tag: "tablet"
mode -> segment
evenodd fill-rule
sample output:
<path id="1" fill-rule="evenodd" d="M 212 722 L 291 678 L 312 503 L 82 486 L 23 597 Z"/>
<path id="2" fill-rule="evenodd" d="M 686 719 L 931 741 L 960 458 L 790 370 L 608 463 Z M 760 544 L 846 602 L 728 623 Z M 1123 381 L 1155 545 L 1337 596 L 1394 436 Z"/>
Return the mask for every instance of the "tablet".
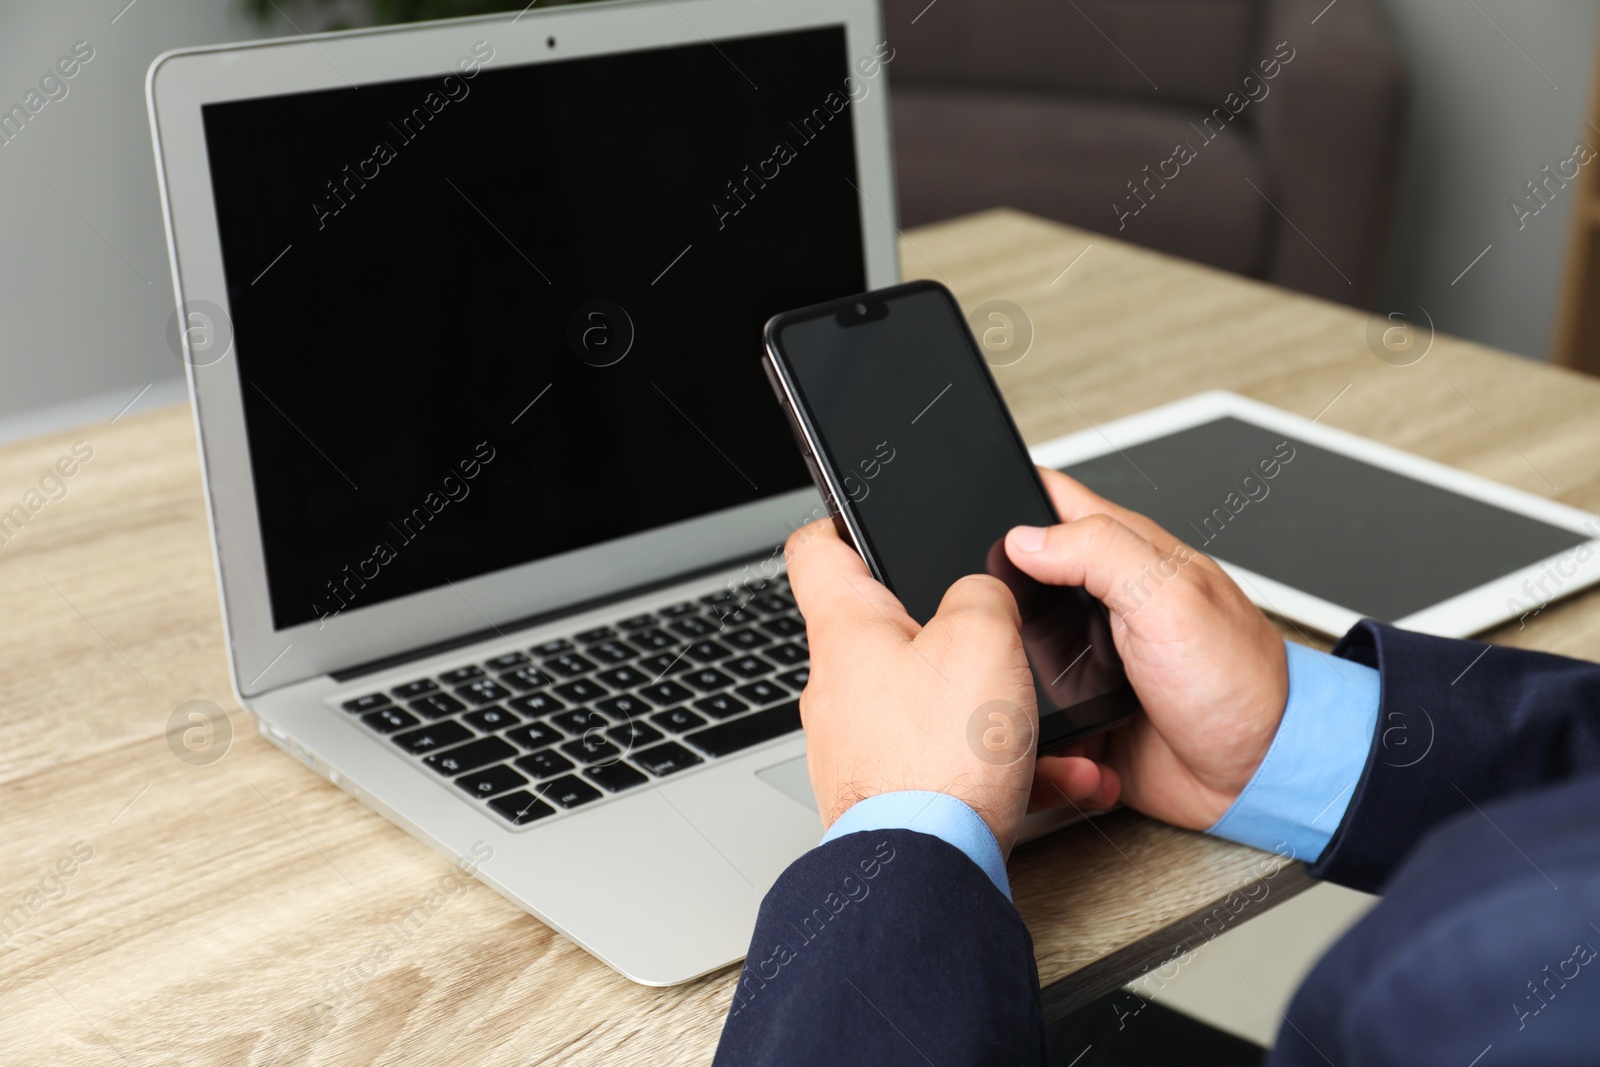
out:
<path id="1" fill-rule="evenodd" d="M 1191 546 L 1217 560 L 1260 608 L 1335 637 L 1367 617 L 1419 632 L 1462 638 L 1508 621 L 1529 619 L 1553 601 L 1600 581 L 1600 517 L 1451 468 L 1227 392 L 1210 392 L 1036 446 L 1031 451 L 1037 463 L 1062 470 L 1112 501 L 1147 515 Z"/>

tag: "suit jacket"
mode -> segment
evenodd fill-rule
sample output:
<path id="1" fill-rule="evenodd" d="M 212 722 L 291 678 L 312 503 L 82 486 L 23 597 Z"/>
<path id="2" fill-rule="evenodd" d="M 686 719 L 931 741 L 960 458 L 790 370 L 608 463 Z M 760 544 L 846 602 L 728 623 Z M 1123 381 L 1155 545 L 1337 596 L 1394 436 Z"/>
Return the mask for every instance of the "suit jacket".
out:
<path id="1" fill-rule="evenodd" d="M 1378 668 L 1381 680 L 1379 719 L 1363 774 L 1337 832 L 1310 871 L 1316 877 L 1383 895 L 1383 900 L 1320 961 L 1294 997 L 1269 1064 L 1495 1067 L 1506 1064 L 1600 1065 L 1600 666 L 1550 655 L 1413 634 L 1367 620 L 1347 634 L 1334 653 Z M 1030 938 L 1014 907 L 966 854 L 936 838 L 904 829 L 844 836 L 805 855 L 786 871 L 765 898 L 715 1062 L 719 1064 L 1044 1064 L 1044 1020 Z"/>

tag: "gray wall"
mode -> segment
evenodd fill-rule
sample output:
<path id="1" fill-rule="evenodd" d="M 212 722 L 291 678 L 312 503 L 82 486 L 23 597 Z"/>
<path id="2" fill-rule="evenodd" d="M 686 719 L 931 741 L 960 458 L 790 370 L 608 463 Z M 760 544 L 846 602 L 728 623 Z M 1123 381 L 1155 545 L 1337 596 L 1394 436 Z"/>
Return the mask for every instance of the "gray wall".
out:
<path id="1" fill-rule="evenodd" d="M 1378 311 L 1412 314 L 1425 307 L 1439 330 L 1535 357 L 1546 358 L 1551 343 L 1576 187 L 1570 186 L 1520 229 L 1506 201 L 1525 194 L 1525 183 L 1570 157 L 1580 138 L 1600 152 L 1600 133 L 1585 126 L 1596 51 L 1597 4 L 1588 0 L 1384 0 L 1412 77 L 1412 109 L 1407 124 L 1389 260 Z M 1452 283 L 1491 244 L 1492 248 L 1458 282 Z"/>
<path id="2" fill-rule="evenodd" d="M 0 145 L 0 417 L 86 398 L 121 396 L 124 402 L 149 383 L 159 383 L 144 400 L 173 393 L 168 386 L 183 370 L 164 340 L 173 299 L 145 105 L 143 75 L 154 57 L 168 48 L 242 38 L 260 31 L 238 13 L 237 0 L 138 0 L 123 12 L 124 0 L 0 0 L 0 108 L 9 109 L 78 41 L 87 41 L 95 54 L 66 85 L 67 95 L 47 103 L 12 141 Z"/>

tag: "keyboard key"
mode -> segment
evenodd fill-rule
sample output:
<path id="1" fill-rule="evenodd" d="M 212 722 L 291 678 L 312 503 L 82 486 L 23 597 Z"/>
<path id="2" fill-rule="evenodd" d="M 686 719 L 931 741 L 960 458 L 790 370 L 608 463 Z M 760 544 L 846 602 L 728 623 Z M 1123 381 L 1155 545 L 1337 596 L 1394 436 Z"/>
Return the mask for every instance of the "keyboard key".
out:
<path id="1" fill-rule="evenodd" d="M 424 758 L 423 763 L 438 773 L 449 776 L 453 776 L 501 761 L 515 755 L 516 749 L 500 737 L 486 737 L 440 752 L 436 752 Z"/>
<path id="2" fill-rule="evenodd" d="M 615 721 L 623 721 L 628 720 L 652 710 L 652 706 L 633 696 L 620 696 L 594 702 L 593 707 Z"/>
<path id="3" fill-rule="evenodd" d="M 706 609 L 706 616 L 714 623 L 718 623 L 729 614 L 742 610 L 744 602 L 738 598 L 731 598 L 723 597 L 708 605 Z"/>
<path id="4" fill-rule="evenodd" d="M 485 769 L 469 773 L 456 779 L 456 785 L 471 795 L 481 798 L 486 798 L 527 784 L 528 779 L 509 766 L 502 764 Z"/>
<path id="5" fill-rule="evenodd" d="M 684 708 L 675 708 L 649 716 L 651 721 L 660 727 L 675 733 L 683 732 L 706 724 L 706 719 Z"/>
<path id="6" fill-rule="evenodd" d="M 723 756 L 800 729 L 801 721 L 797 702 L 791 701 L 744 717 L 687 735 L 686 740 L 708 754 L 714 756 Z"/>
<path id="7" fill-rule="evenodd" d="M 500 677 L 501 684 L 519 691 L 525 691 L 550 684 L 551 679 L 536 668 L 530 665 L 519 668 Z"/>
<path id="8" fill-rule="evenodd" d="M 430 719 L 441 718 L 465 709 L 466 705 L 452 696 L 442 693 L 433 693 L 421 699 L 413 701 L 409 706 L 418 713 Z"/>
<path id="9" fill-rule="evenodd" d="M 589 644 L 609 639 L 616 636 L 615 631 L 609 626 L 600 626 L 576 634 L 574 639 L 581 644 Z"/>
<path id="10" fill-rule="evenodd" d="M 551 715 L 548 721 L 575 737 L 591 731 L 597 733 L 611 723 L 604 717 L 587 708 L 579 708 Z"/>
<path id="11" fill-rule="evenodd" d="M 784 687 L 771 681 L 762 680 L 738 687 L 735 691 L 739 696 L 756 705 L 770 703 L 789 695 L 789 691 Z"/>
<path id="12" fill-rule="evenodd" d="M 661 777 L 674 773 L 703 762 L 701 758 L 679 744 L 670 741 L 632 754 L 633 760 L 657 777 Z"/>
<path id="13" fill-rule="evenodd" d="M 639 660 L 636 666 L 654 679 L 667 675 L 676 674 L 692 668 L 694 663 L 679 654 L 662 653 Z"/>
<path id="14" fill-rule="evenodd" d="M 715 633 L 719 626 L 700 615 L 690 615 L 674 621 L 668 625 L 671 630 L 688 638 L 695 639 L 703 638 Z"/>
<path id="15" fill-rule="evenodd" d="M 809 679 L 809 667 L 803 667 L 796 670 L 777 675 L 777 680 L 797 691 L 805 687 Z"/>
<path id="16" fill-rule="evenodd" d="M 572 643 L 565 639 L 557 638 L 535 646 L 529 651 L 536 657 L 541 657 L 553 656 L 574 650 Z"/>
<path id="17" fill-rule="evenodd" d="M 732 651 L 725 646 L 713 640 L 703 640 L 690 645 L 686 652 L 687 656 L 694 660 L 701 662 L 712 662 L 730 655 Z"/>
<path id="18" fill-rule="evenodd" d="M 481 732 L 490 733 L 510 727 L 522 721 L 520 717 L 500 706 L 495 705 L 470 712 L 462 716 L 461 720 Z"/>
<path id="19" fill-rule="evenodd" d="M 661 617 L 674 618 L 693 613 L 700 610 L 700 606 L 693 601 L 686 601 L 658 610 Z"/>
<path id="20" fill-rule="evenodd" d="M 556 686 L 553 691 L 561 698 L 572 703 L 584 703 L 606 696 L 608 691 L 594 682 L 586 679 L 582 679 Z"/>
<path id="21" fill-rule="evenodd" d="M 779 594 L 767 592 L 759 594 L 751 598 L 748 605 L 768 614 L 777 614 L 793 609 L 795 606 L 792 600 Z"/>
<path id="22" fill-rule="evenodd" d="M 362 722 L 381 733 L 391 733 L 398 730 L 417 725 L 419 721 L 416 717 L 397 707 L 390 706 L 363 716 Z"/>
<path id="23" fill-rule="evenodd" d="M 664 681 L 642 687 L 638 693 L 658 706 L 664 707 L 685 702 L 694 695 L 691 691 L 676 683 L 668 681 Z"/>
<path id="24" fill-rule="evenodd" d="M 736 680 L 726 674 L 713 668 L 704 667 L 687 673 L 682 676 L 684 682 L 703 692 L 711 692 L 731 686 Z"/>
<path id="25" fill-rule="evenodd" d="M 552 749 L 546 749 L 520 758 L 514 761 L 516 766 L 537 779 L 549 778 L 573 769 L 575 765 L 560 753 Z"/>
<path id="26" fill-rule="evenodd" d="M 613 640 L 590 646 L 586 650 L 589 657 L 602 664 L 608 665 L 623 662 L 639 655 L 638 651 L 619 641 Z"/>
<path id="27" fill-rule="evenodd" d="M 805 624 L 800 620 L 792 616 L 784 616 L 764 621 L 760 625 L 762 629 L 778 637 L 791 637 L 805 632 Z"/>
<path id="28" fill-rule="evenodd" d="M 702 603 L 715 608 L 721 605 L 732 604 L 741 604 L 744 599 L 731 589 L 726 589 L 721 591 L 700 597 Z"/>
<path id="29" fill-rule="evenodd" d="M 454 745 L 473 737 L 472 732 L 457 721 L 448 720 L 427 725 L 392 736 L 395 743 L 415 756 Z"/>
<path id="30" fill-rule="evenodd" d="M 570 809 L 599 798 L 602 794 L 592 786 L 576 777 L 570 775 L 537 787 L 539 796 L 564 808 Z"/>
<path id="31" fill-rule="evenodd" d="M 783 666 L 791 666 L 806 661 L 809 657 L 807 650 L 795 644 L 785 643 L 763 650 L 763 655 Z"/>
<path id="32" fill-rule="evenodd" d="M 653 678 L 632 667 L 620 667 L 599 672 L 594 678 L 614 690 L 623 690 L 650 683 Z"/>
<path id="33" fill-rule="evenodd" d="M 586 768 L 583 773 L 585 777 L 597 782 L 610 792 L 619 792 L 647 782 L 646 776 L 625 763 L 618 762 L 604 766 Z"/>
<path id="34" fill-rule="evenodd" d="M 342 706 L 344 710 L 359 713 L 365 713 L 390 704 L 390 697 L 382 693 L 375 693 L 344 702 Z"/>
<path id="35" fill-rule="evenodd" d="M 675 647 L 680 644 L 680 640 L 658 629 L 651 629 L 632 634 L 628 639 L 630 643 L 647 653 L 656 652 Z"/>
<path id="36" fill-rule="evenodd" d="M 663 739 L 664 734 L 642 722 L 634 721 L 623 725 L 610 728 L 605 732 L 615 744 L 626 750 L 652 744 Z"/>
<path id="37" fill-rule="evenodd" d="M 721 636 L 723 641 L 738 650 L 749 650 L 770 643 L 771 639 L 757 630 L 753 629 L 741 629 Z"/>
<path id="38" fill-rule="evenodd" d="M 622 757 L 623 752 L 607 738 L 597 733 L 590 733 L 577 740 L 567 742 L 560 746 L 563 752 L 569 756 L 584 763 L 607 763 L 614 762 Z"/>
<path id="39" fill-rule="evenodd" d="M 647 612 L 621 620 L 617 624 L 618 628 L 627 631 L 642 629 L 655 625 L 657 620 L 654 614 Z"/>
<path id="40" fill-rule="evenodd" d="M 484 672 L 478 666 L 468 666 L 444 672 L 438 675 L 439 681 L 447 686 L 457 686 L 476 678 L 482 677 Z"/>
<path id="41" fill-rule="evenodd" d="M 724 719 L 749 709 L 749 705 L 729 693 L 723 693 L 697 700 L 693 703 L 696 708 L 717 719 Z"/>
<path id="42" fill-rule="evenodd" d="M 734 672 L 745 678 L 752 678 L 768 673 L 774 669 L 772 665 L 760 657 L 752 655 L 748 655 L 720 664 L 724 668 Z"/>
<path id="43" fill-rule="evenodd" d="M 392 688 L 391 692 L 394 697 L 401 700 L 408 700 L 437 689 L 437 684 L 430 679 L 423 679 L 405 684 Z"/>
<path id="44" fill-rule="evenodd" d="M 528 657 L 519 652 L 513 652 L 501 655 L 485 661 L 485 665 L 490 671 L 497 672 L 509 671 L 521 666 L 526 665 L 530 662 Z"/>
<path id="45" fill-rule="evenodd" d="M 549 724 L 536 722 L 507 731 L 504 736 L 525 750 L 533 750 L 547 746 L 562 739 L 563 735 Z"/>
<path id="46" fill-rule="evenodd" d="M 587 673 L 596 669 L 596 663 L 577 653 L 568 653 L 543 662 L 543 666 L 547 673 L 551 673 L 566 677 L 574 677 Z"/>
<path id="47" fill-rule="evenodd" d="M 496 682 L 486 677 L 475 681 L 469 685 L 456 690 L 457 695 L 473 703 L 484 704 L 502 700 L 512 695 L 511 691 L 501 686 Z"/>
<path id="48" fill-rule="evenodd" d="M 513 689 L 537 689 L 541 686 L 549 685 L 554 679 L 531 664 L 524 667 L 519 667 L 511 672 L 501 675 L 501 685 L 509 686 Z"/>
<path id="49" fill-rule="evenodd" d="M 513 698 L 505 703 L 508 708 L 529 716 L 538 716 L 565 709 L 565 704 L 551 693 L 541 692 Z"/>
<path id="50" fill-rule="evenodd" d="M 720 627 L 725 628 L 747 625 L 756 622 L 758 617 L 755 613 L 738 606 L 729 604 L 716 609 L 718 623 Z"/>
<path id="51" fill-rule="evenodd" d="M 524 825 L 554 813 L 554 808 L 525 791 L 521 791 L 496 798 L 489 802 L 489 807 L 513 825 Z"/>

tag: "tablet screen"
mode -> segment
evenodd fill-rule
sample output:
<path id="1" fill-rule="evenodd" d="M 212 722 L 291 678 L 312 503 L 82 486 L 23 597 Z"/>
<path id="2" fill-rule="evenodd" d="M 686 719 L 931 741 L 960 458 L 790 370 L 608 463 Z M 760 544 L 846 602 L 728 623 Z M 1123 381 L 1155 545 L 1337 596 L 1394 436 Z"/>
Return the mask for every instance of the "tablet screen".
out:
<path id="1" fill-rule="evenodd" d="M 1211 556 L 1380 621 L 1392 622 L 1584 543 L 1590 536 L 1563 528 L 1381 468 L 1234 417 L 1225 417 L 1063 468 L 1065 472 L 1112 501 L 1149 516 L 1191 546 Z"/>

